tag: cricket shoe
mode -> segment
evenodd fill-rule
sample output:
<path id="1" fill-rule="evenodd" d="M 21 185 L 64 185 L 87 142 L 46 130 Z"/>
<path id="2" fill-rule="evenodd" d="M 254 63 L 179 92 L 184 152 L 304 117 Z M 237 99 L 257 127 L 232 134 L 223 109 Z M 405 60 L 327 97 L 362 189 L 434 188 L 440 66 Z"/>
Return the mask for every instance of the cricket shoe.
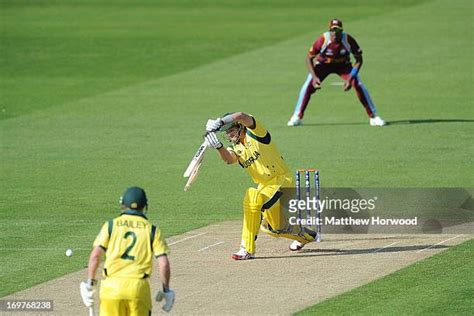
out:
<path id="1" fill-rule="evenodd" d="M 287 124 L 289 126 L 298 126 L 303 124 L 302 119 L 299 118 L 298 115 L 293 115 L 290 119 Z"/>
<path id="2" fill-rule="evenodd" d="M 386 122 L 379 116 L 375 116 L 374 118 L 370 118 L 370 120 L 369 122 L 370 126 L 385 126 L 386 124 Z"/>
<path id="3" fill-rule="evenodd" d="M 304 243 L 300 242 L 296 240 L 295 240 L 289 245 L 289 249 L 292 251 L 297 251 L 302 249 L 308 242 Z"/>
<path id="4" fill-rule="evenodd" d="M 240 250 L 232 255 L 232 259 L 237 260 L 245 260 L 254 259 L 255 257 L 254 255 L 248 252 L 247 252 L 245 248 L 241 247 Z"/>

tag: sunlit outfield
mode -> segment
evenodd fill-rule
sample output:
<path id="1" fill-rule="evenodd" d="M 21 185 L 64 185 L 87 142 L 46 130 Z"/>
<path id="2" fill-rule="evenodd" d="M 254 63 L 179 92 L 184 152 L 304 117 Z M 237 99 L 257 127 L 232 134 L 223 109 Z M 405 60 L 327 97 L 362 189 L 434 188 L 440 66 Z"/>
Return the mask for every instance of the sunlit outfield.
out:
<path id="1" fill-rule="evenodd" d="M 474 308 L 474 269 L 472 269 L 472 263 L 474 259 L 474 241 L 473 239 L 443 253 L 439 254 L 400 270 L 383 278 L 328 300 L 295 314 L 299 316 L 310 315 L 441 315 L 471 315 Z"/>
<path id="2" fill-rule="evenodd" d="M 206 156 L 199 178 L 188 193 L 184 193 L 182 173 L 200 143 L 206 120 L 226 112 L 240 110 L 252 113 L 266 125 L 291 168 L 320 167 L 322 187 L 473 187 L 474 117 L 472 103 L 472 5 L 469 1 L 356 1 L 337 1 L 321 4 L 310 1 L 171 1 L 2 1 L 0 7 L 0 151 L 1 194 L 0 297 L 84 267 L 91 244 L 102 223 L 118 213 L 118 198 L 127 186 L 138 185 L 146 188 L 150 201 L 149 216 L 169 237 L 216 221 L 241 218 L 241 201 L 245 188 L 253 183 L 238 166 L 225 166 L 212 151 Z M 303 128 L 286 128 L 306 72 L 304 58 L 314 39 L 325 30 L 329 19 L 336 16 L 343 20 L 347 31 L 355 36 L 364 51 L 365 60 L 361 75 L 383 117 L 393 124 L 381 129 L 369 127 L 367 118 L 353 91 L 343 94 L 341 86 L 331 85 L 338 78 L 330 77 L 311 102 Z M 457 54 L 453 54 L 453 32 L 464 30 L 456 41 Z M 75 255 L 69 259 L 63 255 L 66 248 L 75 248 Z"/>

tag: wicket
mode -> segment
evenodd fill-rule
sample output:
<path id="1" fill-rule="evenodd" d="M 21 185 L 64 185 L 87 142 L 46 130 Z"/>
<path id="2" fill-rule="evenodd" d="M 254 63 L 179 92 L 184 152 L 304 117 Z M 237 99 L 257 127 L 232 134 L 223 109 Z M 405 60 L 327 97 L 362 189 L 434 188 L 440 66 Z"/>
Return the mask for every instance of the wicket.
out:
<path id="1" fill-rule="evenodd" d="M 316 200 L 316 214 L 314 214 L 317 220 L 316 231 L 316 241 L 319 242 L 321 241 L 321 216 L 320 193 L 320 188 L 319 169 L 298 169 L 296 172 L 296 199 L 301 200 L 301 173 L 305 172 L 304 173 L 305 177 L 305 198 L 308 199 L 311 197 L 311 173 L 315 174 L 314 175 L 314 196 Z M 306 217 L 311 217 L 311 210 L 307 208 L 306 213 Z M 303 218 L 302 210 L 298 210 L 298 215 L 300 219 Z"/>

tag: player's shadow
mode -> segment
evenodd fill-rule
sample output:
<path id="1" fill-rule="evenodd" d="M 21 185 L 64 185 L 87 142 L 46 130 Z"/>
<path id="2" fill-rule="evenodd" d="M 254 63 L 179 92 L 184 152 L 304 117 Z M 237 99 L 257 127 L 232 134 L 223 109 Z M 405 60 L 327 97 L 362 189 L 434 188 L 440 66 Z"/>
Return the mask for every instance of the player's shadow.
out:
<path id="1" fill-rule="evenodd" d="M 323 126 L 347 126 L 364 125 L 368 125 L 368 123 L 366 122 L 336 122 L 334 123 L 304 123 L 302 126 L 302 127 L 307 126 L 316 126 L 314 127 Z"/>
<path id="2" fill-rule="evenodd" d="M 442 123 L 474 123 L 474 120 L 466 119 L 413 119 L 405 120 L 387 121 L 387 125 L 400 125 L 417 124 L 421 124 Z"/>
<path id="3" fill-rule="evenodd" d="M 474 120 L 468 119 L 409 119 L 405 120 L 401 120 L 387 121 L 385 126 L 398 125 L 424 124 L 445 123 L 474 123 Z M 368 122 L 337 122 L 333 123 L 304 123 L 302 126 L 342 126 L 368 125 Z"/>
<path id="4" fill-rule="evenodd" d="M 384 248 L 376 248 L 354 249 L 339 249 L 335 248 L 331 249 L 303 249 L 293 255 L 283 256 L 259 256 L 254 259 L 265 259 L 294 258 L 317 257 L 331 256 L 348 255 L 375 254 L 397 252 L 415 251 L 425 249 L 429 246 L 425 245 L 412 245 L 410 246 L 396 246 Z M 446 249 L 452 246 L 440 245 L 436 245 L 429 248 L 431 250 L 442 249 Z"/>

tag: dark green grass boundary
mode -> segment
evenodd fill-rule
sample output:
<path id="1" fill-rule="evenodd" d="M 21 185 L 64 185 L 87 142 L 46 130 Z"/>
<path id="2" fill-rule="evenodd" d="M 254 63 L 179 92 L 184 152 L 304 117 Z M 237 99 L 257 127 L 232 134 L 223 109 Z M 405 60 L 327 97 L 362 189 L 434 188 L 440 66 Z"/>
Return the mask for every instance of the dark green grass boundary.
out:
<path id="1" fill-rule="evenodd" d="M 449 250 L 412 265 L 373 282 L 308 308 L 295 314 L 299 316 L 304 315 L 431 315 L 472 315 L 474 308 L 474 240 L 469 240 Z"/>

